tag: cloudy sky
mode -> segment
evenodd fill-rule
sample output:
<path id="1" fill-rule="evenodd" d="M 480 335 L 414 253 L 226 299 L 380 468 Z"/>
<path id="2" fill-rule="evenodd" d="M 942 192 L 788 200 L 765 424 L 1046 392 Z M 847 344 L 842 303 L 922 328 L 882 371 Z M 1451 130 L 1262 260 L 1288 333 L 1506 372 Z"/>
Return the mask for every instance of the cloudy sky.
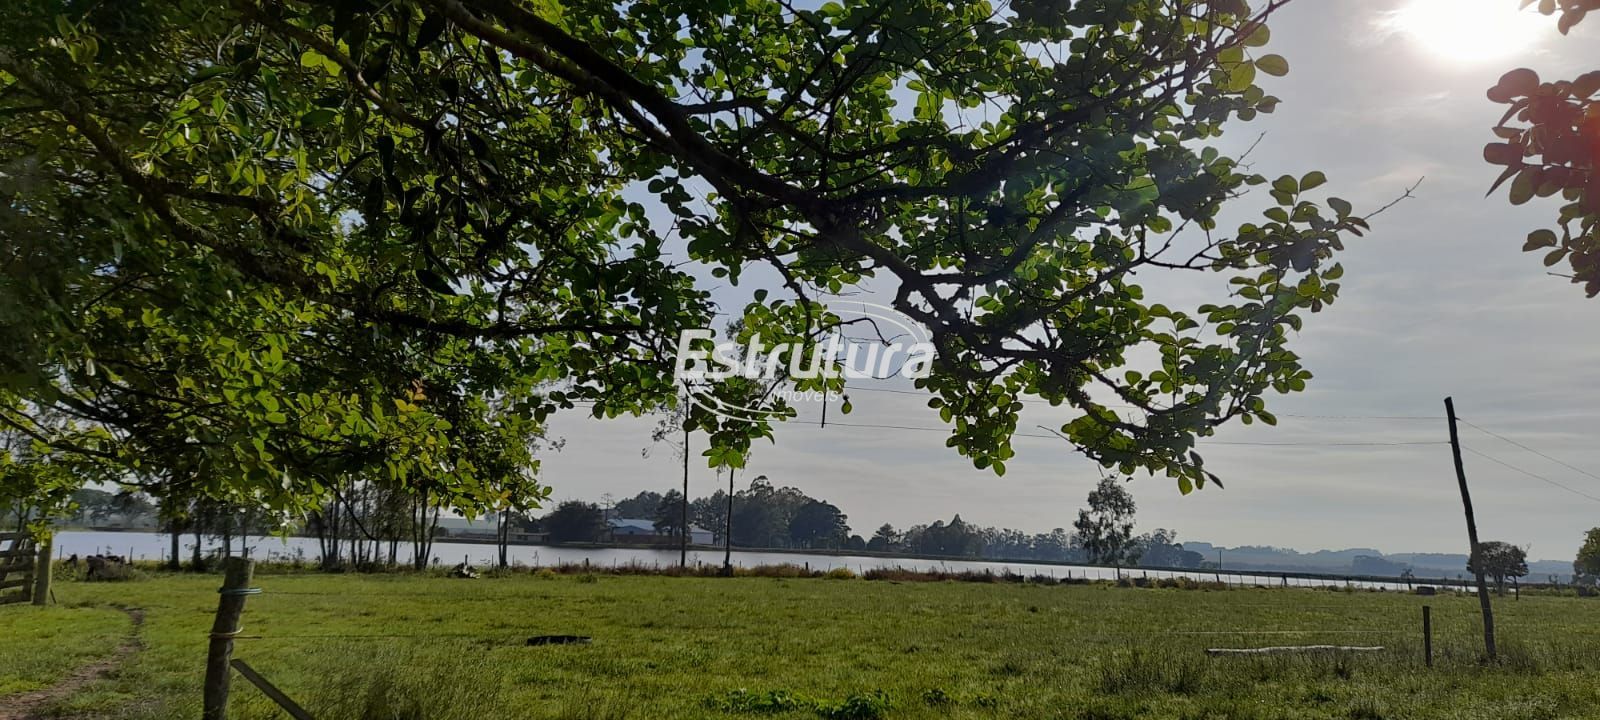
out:
<path id="1" fill-rule="evenodd" d="M 1579 469 L 1571 469 L 1473 428 L 1462 428 L 1465 446 L 1532 475 L 1469 453 L 1466 459 L 1482 536 L 1530 546 L 1533 558 L 1569 559 L 1600 514 L 1600 499 L 1600 345 L 1594 333 L 1600 306 L 1565 281 L 1547 276 L 1538 256 L 1520 253 L 1523 236 L 1554 218 L 1552 204 L 1516 208 L 1483 196 L 1496 173 L 1480 157 L 1503 107 L 1488 103 L 1483 92 L 1511 67 L 1530 66 L 1548 77 L 1572 77 L 1595 67 L 1600 22 L 1590 22 L 1563 39 L 1548 20 L 1506 14 L 1517 0 L 1298 0 L 1274 22 L 1272 50 L 1288 56 L 1294 72 L 1266 86 L 1285 101 L 1276 114 L 1232 129 L 1227 148 L 1237 150 L 1265 132 L 1254 169 L 1270 176 L 1322 168 L 1332 180 L 1326 189 L 1367 209 L 1383 205 L 1425 176 L 1416 196 L 1375 220 L 1375 233 L 1349 245 L 1341 301 L 1309 322 L 1294 347 L 1317 377 L 1308 392 L 1272 401 L 1280 427 L 1231 427 L 1201 449 L 1228 486 L 1182 497 L 1166 478 L 1136 478 L 1140 528 L 1173 527 L 1183 538 L 1227 545 L 1271 545 L 1301 549 L 1372 547 L 1388 552 L 1464 552 L 1466 534 L 1447 445 L 1339 445 L 1335 443 L 1438 443 L 1447 439 L 1441 399 L 1452 394 L 1464 419 Z M 968 521 L 1037 531 L 1069 526 L 1099 471 L 1058 440 L 1022 438 L 1004 479 L 977 470 L 944 446 L 940 432 L 816 425 L 814 413 L 780 427 L 775 445 L 759 445 L 740 484 L 759 474 L 840 505 L 863 536 L 886 521 L 900 527 L 959 514 Z M 631 496 L 643 488 L 664 491 L 679 481 L 677 461 L 665 447 L 644 456 L 653 420 L 592 420 L 575 413 L 555 419 L 553 432 L 567 439 L 566 449 L 545 459 L 545 476 L 559 499 Z M 936 428 L 939 419 L 915 396 L 864 389 L 851 392 L 856 412 L 833 421 Z M 716 476 L 696 461 L 690 487 L 696 496 L 712 492 Z M 1058 426 L 1062 418 L 1042 409 L 1024 423 Z M 1199 286 L 1166 289 L 1205 303 Z M 876 390 L 906 388 L 877 382 Z"/>

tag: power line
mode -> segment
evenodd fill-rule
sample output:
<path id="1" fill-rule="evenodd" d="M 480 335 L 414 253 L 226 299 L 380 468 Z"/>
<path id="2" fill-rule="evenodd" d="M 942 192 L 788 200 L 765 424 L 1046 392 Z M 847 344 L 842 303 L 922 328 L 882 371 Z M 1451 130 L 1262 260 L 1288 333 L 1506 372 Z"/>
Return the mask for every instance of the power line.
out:
<path id="1" fill-rule="evenodd" d="M 1448 445 L 1448 441 L 1423 441 L 1403 442 L 1395 441 L 1373 442 L 1366 441 L 1344 442 L 1253 442 L 1200 440 L 1201 444 L 1217 446 L 1290 447 L 1380 447 Z M 876 424 L 829 422 L 830 426 L 866 429 L 889 429 L 893 430 L 949 433 L 952 429 L 935 427 Z M 1046 434 L 1018 432 L 1010 435 L 1014 437 L 1059 440 L 1058 436 Z"/>
<path id="2" fill-rule="evenodd" d="M 1457 418 L 1460 422 L 1479 431 L 1501 440 L 1528 452 L 1532 453 L 1561 466 L 1600 481 L 1600 476 L 1558 459 L 1505 436 L 1491 431 L 1467 421 Z"/>
<path id="3" fill-rule="evenodd" d="M 1437 421 L 1445 419 L 1441 416 L 1328 415 L 1273 413 L 1275 417 L 1284 417 L 1302 419 L 1343 420 Z M 927 391 L 912 391 L 887 388 L 855 387 L 847 387 L 845 392 L 872 392 L 924 397 L 931 397 Z M 1021 402 L 1056 407 L 1071 407 L 1065 404 L 1057 406 L 1047 400 L 1023 398 Z M 1141 409 L 1131 405 L 1111 405 L 1106 407 L 1125 409 Z"/>
<path id="4" fill-rule="evenodd" d="M 1463 446 L 1463 450 L 1519 473 L 1565 490 L 1571 493 L 1600 503 L 1600 498 L 1562 483 L 1523 469 L 1471 448 Z"/>

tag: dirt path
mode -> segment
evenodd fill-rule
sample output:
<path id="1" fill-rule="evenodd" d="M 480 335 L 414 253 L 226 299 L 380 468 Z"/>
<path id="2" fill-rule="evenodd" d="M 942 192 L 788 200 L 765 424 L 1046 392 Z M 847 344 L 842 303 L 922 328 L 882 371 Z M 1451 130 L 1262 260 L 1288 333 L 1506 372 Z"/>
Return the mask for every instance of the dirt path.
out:
<path id="1" fill-rule="evenodd" d="M 141 648 L 139 632 L 144 620 L 144 611 L 137 608 L 122 608 L 132 622 L 131 632 L 121 645 L 111 655 L 76 670 L 66 678 L 52 687 L 6 697 L 4 706 L 0 708 L 0 720 L 34 720 L 41 717 L 37 713 L 91 683 L 107 676 Z"/>

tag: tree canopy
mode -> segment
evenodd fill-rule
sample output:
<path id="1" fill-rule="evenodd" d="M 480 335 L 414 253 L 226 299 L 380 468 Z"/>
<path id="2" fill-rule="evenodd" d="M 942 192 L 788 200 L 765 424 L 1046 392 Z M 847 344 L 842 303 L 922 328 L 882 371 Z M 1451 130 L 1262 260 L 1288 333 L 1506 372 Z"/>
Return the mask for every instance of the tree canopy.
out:
<path id="1" fill-rule="evenodd" d="M 1090 458 L 1122 472 L 1166 473 L 1185 493 L 1211 480 L 1195 442 L 1229 420 L 1274 422 L 1264 396 L 1302 390 L 1310 377 L 1287 340 L 1338 295 L 1344 239 L 1369 227 L 1348 202 L 1318 195 L 1327 178 L 1317 171 L 1268 179 L 1217 149 L 1224 127 L 1276 109 L 1258 79 L 1287 73 L 1286 59 L 1268 51 L 1268 21 L 1287 0 L 1112 1 L 848 0 L 805 10 L 777 0 L 630 3 L 524 0 L 131 0 L 116 3 L 16 0 L 0 20 L 0 268 L 0 421 L 53 449 L 96 460 L 116 479 L 172 475 L 199 491 L 303 510 L 347 475 L 380 473 L 464 510 L 494 508 L 506 491 L 495 479 L 531 466 L 523 439 L 555 412 L 579 407 L 603 417 L 674 404 L 671 351 L 681 329 L 708 327 L 718 311 L 705 280 L 764 285 L 732 313 L 743 333 L 809 342 L 838 324 L 824 301 L 859 285 L 887 294 L 893 307 L 928 327 L 940 354 L 924 388 L 951 428 L 949 446 L 1003 474 L 1025 396 L 1076 409 L 1059 431 Z M 710 464 L 734 467 L 770 424 L 731 422 L 697 410 L 685 426 L 708 433 Z M 1192 309 L 1147 298 L 1144 277 L 1207 273 L 1227 278 L 1232 290 Z M 1228 231 L 1218 225 L 1223 206 L 1255 203 L 1262 216 Z"/>
<path id="2" fill-rule="evenodd" d="M 1105 565 L 1137 564 L 1140 549 L 1133 535 L 1136 504 L 1132 495 L 1117 478 L 1104 477 L 1088 495 L 1086 509 L 1080 510 L 1073 527 L 1090 563 Z"/>
<path id="3" fill-rule="evenodd" d="M 1524 251 L 1542 253 L 1547 268 L 1565 264 L 1572 282 L 1583 286 L 1589 298 L 1600 295 L 1600 68 L 1571 80 L 1544 81 L 1534 69 L 1520 68 L 1505 74 L 1488 93 L 1490 100 L 1509 106 L 1494 131 L 1501 141 L 1486 145 L 1484 155 L 1489 163 L 1505 167 L 1490 193 L 1509 182 L 1510 202 L 1519 206 L 1538 198 L 1559 197 L 1562 202 L 1555 227 L 1535 230 L 1527 236 Z M 1560 14 L 1558 28 L 1565 35 L 1592 11 L 1600 10 L 1600 0 L 1520 0 L 1523 9 L 1535 5 L 1543 15 Z"/>
<path id="4" fill-rule="evenodd" d="M 1524 549 L 1511 544 L 1499 541 L 1488 541 L 1480 543 L 1475 556 L 1468 561 L 1467 570 L 1474 573 L 1480 572 L 1493 580 L 1502 594 L 1507 579 L 1525 577 L 1529 572 Z M 1476 562 L 1479 558 L 1482 563 L 1481 571 Z"/>
<path id="5" fill-rule="evenodd" d="M 1584 541 L 1577 554 L 1574 564 L 1574 576 L 1580 582 L 1592 584 L 1600 579 L 1600 528 L 1594 528 L 1586 532 Z"/>

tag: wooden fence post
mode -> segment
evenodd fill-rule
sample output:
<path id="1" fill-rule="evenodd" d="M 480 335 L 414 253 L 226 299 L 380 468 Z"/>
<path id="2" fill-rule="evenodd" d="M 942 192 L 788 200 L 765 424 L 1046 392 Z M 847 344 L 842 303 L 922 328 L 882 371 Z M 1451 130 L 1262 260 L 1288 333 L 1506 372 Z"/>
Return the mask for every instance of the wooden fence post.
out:
<path id="1" fill-rule="evenodd" d="M 50 597 L 52 570 L 53 533 L 47 531 L 42 534 L 38 547 L 37 562 L 34 574 L 32 592 L 32 604 L 36 606 L 46 605 Z"/>
<path id="2" fill-rule="evenodd" d="M 253 577 L 253 562 L 240 556 L 224 560 L 224 582 L 219 591 L 219 602 L 209 642 L 204 690 L 203 720 L 226 720 L 231 676 L 230 662 L 233 649 L 233 638 L 241 631 L 240 621 L 247 596 L 260 591 L 249 587 Z"/>
<path id="3" fill-rule="evenodd" d="M 1424 639 L 1425 661 L 1427 667 L 1433 668 L 1433 653 L 1431 611 L 1431 606 L 1424 605 L 1422 608 L 1422 618 Z"/>

